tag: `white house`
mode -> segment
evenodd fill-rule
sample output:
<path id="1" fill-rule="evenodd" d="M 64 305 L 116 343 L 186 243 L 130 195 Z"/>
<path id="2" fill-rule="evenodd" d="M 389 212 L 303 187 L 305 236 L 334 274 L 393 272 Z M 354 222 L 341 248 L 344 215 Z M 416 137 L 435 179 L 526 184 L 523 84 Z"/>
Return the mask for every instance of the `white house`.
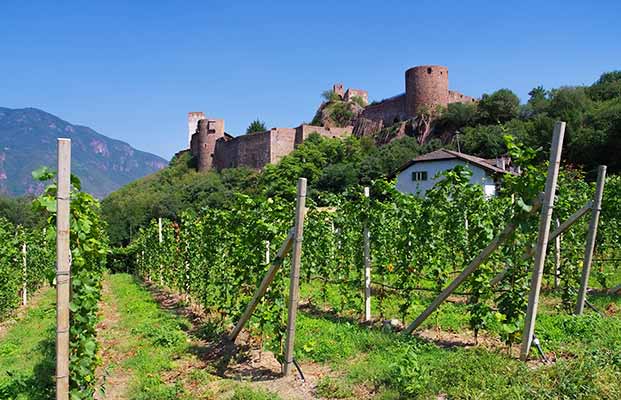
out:
<path id="1" fill-rule="evenodd" d="M 401 192 L 424 196 L 427 190 L 432 188 L 438 179 L 442 179 L 440 174 L 459 165 L 468 167 L 472 172 L 471 183 L 481 185 L 486 196 L 490 197 L 495 195 L 503 174 L 516 172 L 510 166 L 510 159 L 505 157 L 489 160 L 447 149 L 441 149 L 420 156 L 402 166 L 395 174 L 397 178 L 396 188 Z"/>

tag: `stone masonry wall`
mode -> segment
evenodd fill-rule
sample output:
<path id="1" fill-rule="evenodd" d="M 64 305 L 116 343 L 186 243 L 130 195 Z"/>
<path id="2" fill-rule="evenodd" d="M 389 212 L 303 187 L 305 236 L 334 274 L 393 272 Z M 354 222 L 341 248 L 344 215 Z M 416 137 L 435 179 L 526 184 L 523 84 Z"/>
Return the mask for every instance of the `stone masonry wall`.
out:
<path id="1" fill-rule="evenodd" d="M 292 128 L 277 128 L 270 130 L 270 163 L 278 163 L 282 158 L 290 153 L 294 150 L 294 145 L 296 134 L 296 129 Z"/>
<path id="2" fill-rule="evenodd" d="M 385 125 L 389 125 L 395 122 L 395 120 L 400 120 L 407 119 L 407 115 L 405 113 L 405 93 L 397 96 L 384 100 L 376 104 L 372 104 L 366 107 L 365 108 L 362 113 L 362 117 L 372 120 L 379 120 L 383 121 Z"/>
<path id="3" fill-rule="evenodd" d="M 354 100 L 352 99 L 355 97 L 361 97 L 365 105 L 368 104 L 368 93 L 366 90 L 356 89 L 351 89 L 351 88 L 346 91 L 344 97 L 342 98 L 346 101 Z"/>
<path id="4" fill-rule="evenodd" d="M 335 127 L 329 127 L 329 128 L 317 126 L 303 124 L 295 128 L 295 144 L 296 146 L 300 144 L 308 138 L 311 133 L 315 132 L 324 137 L 331 138 L 341 138 L 350 135 L 353 131 L 353 126 L 341 127 L 343 128 Z"/>
<path id="5" fill-rule="evenodd" d="M 475 101 L 477 100 L 473 97 L 461 94 L 460 92 L 449 90 L 448 101 L 449 105 L 451 103 L 464 103 L 464 104 L 477 102 Z"/>

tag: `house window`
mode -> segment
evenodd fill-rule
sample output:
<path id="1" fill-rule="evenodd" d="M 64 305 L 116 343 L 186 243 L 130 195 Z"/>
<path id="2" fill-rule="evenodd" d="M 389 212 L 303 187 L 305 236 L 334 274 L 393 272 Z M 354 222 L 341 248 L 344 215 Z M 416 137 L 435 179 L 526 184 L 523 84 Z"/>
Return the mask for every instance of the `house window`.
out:
<path id="1" fill-rule="evenodd" d="M 415 171 L 413 172 L 412 173 L 412 181 L 425 181 L 428 179 L 428 175 L 427 171 Z"/>

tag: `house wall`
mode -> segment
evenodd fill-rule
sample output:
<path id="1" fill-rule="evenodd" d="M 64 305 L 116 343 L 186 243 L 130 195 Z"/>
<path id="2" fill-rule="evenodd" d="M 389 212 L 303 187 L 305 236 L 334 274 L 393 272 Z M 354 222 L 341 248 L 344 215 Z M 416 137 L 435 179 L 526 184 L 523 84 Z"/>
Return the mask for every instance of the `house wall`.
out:
<path id="1" fill-rule="evenodd" d="M 482 185 L 486 197 L 493 197 L 496 193 L 496 188 L 494 178 L 485 170 L 477 166 L 458 159 L 450 159 L 448 160 L 420 161 L 415 163 L 398 174 L 397 179 L 396 187 L 400 192 L 424 196 L 428 190 L 432 188 L 439 180 L 443 179 L 443 177 L 436 177 L 441 173 L 460 165 L 468 167 L 472 172 L 471 183 Z M 428 177 L 428 181 L 412 181 L 412 172 L 427 171 Z"/>

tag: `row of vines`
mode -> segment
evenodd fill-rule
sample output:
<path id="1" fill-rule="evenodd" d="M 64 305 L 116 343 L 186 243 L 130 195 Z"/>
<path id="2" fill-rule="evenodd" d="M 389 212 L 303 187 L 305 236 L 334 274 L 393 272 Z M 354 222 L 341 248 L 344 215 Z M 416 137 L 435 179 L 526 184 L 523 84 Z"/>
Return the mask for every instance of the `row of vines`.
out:
<path id="1" fill-rule="evenodd" d="M 8 221 L 0 218 L 0 262 L 0 306 L 0 321 L 4 319 L 23 302 L 24 289 L 28 297 L 44 284 L 52 281 L 54 272 L 54 241 L 49 239 L 44 229 L 25 228 L 19 225 L 14 225 Z"/>
<path id="2" fill-rule="evenodd" d="M 363 230 L 366 223 L 370 231 L 375 317 L 410 319 L 438 293 L 512 220 L 520 226 L 497 252 L 472 275 L 461 290 L 466 297 L 469 322 L 474 333 L 491 325 L 500 326 L 503 337 L 509 344 L 517 339 L 526 307 L 532 261 L 522 255 L 536 240 L 539 213 L 531 212 L 534 201 L 543 189 L 546 169 L 526 166 L 520 176 L 507 176 L 499 197 L 486 198 L 480 187 L 469 183 L 471 174 L 468 169 L 459 167 L 451 171 L 423 198 L 400 194 L 390 182 L 378 181 L 371 188 L 371 197 L 365 197 L 361 188 L 331 199 L 331 207 L 317 207 L 310 201 L 305 222 L 301 276 L 303 300 L 312 304 L 330 304 L 340 315 L 361 316 L 364 310 Z M 185 213 L 176 221 L 163 220 L 161 234 L 157 221 L 153 221 L 126 250 L 135 259 L 135 271 L 146 279 L 176 290 L 201 305 L 225 327 L 238 318 L 268 268 L 267 250 L 274 255 L 293 223 L 294 205 L 278 199 L 258 200 L 239 195 L 231 209 L 207 209 L 198 215 Z M 563 235 L 560 263 L 552 256 L 547 258 L 546 275 L 549 286 L 556 280 L 565 311 L 573 310 L 582 265 L 588 216 Z M 285 317 L 288 264 L 284 266 L 251 319 L 250 329 L 256 335 L 281 342 Z M 597 247 L 600 258 L 615 259 L 619 240 L 621 179 L 612 176 L 607 182 Z M 553 217 L 562 222 L 592 198 L 593 188 L 578 171 L 562 170 Z M 593 271 L 602 285 L 607 285 L 614 266 L 599 262 Z M 528 166 L 535 153 L 512 146 L 513 158 Z M 495 273 L 507 267 L 510 273 L 496 287 L 489 284 Z"/>
<path id="3" fill-rule="evenodd" d="M 70 318 L 70 394 L 72 399 L 92 399 L 96 390 L 95 370 L 100 363 L 96 338 L 97 311 L 101 295 L 102 279 L 108 251 L 108 244 L 104 220 L 100 217 L 98 201 L 88 194 L 81 191 L 79 179 L 72 177 L 70 217 L 71 281 Z M 40 287 L 46 285 L 55 285 L 56 235 L 56 185 L 51 183 L 40 197 L 34 200 L 33 207 L 47 217 L 45 227 L 35 228 L 26 228 L 13 225 L 5 220 L 0 220 L 0 275 L 0 321 L 10 315 L 22 301 L 22 292 L 25 286 L 27 294 L 32 294 Z M 33 173 L 34 177 L 42 181 L 52 180 L 55 174 L 43 168 Z M 54 391 L 50 386 L 50 397 Z"/>

